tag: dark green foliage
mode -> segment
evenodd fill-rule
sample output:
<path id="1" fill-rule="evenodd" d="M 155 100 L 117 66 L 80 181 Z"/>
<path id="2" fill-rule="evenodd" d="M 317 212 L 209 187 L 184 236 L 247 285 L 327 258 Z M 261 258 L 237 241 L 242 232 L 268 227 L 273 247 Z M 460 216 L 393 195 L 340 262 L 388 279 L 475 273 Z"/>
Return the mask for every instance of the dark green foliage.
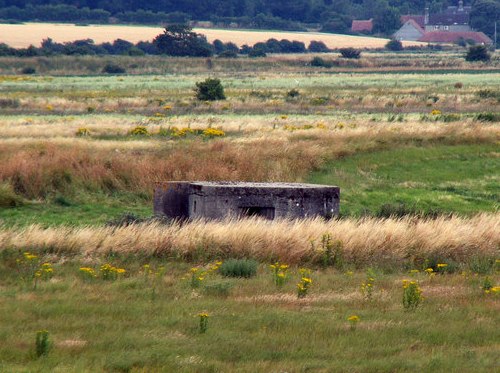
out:
<path id="1" fill-rule="evenodd" d="M 357 49 L 353 48 L 342 48 L 338 51 L 340 51 L 341 55 L 343 58 L 352 59 L 359 59 L 361 55 L 361 51 Z"/>
<path id="2" fill-rule="evenodd" d="M 172 56 L 208 57 L 213 54 L 212 46 L 207 41 L 203 35 L 193 32 L 190 26 L 179 24 L 174 24 L 165 28 L 164 32 L 156 37 L 153 42 L 160 53 Z"/>
<path id="3" fill-rule="evenodd" d="M 310 64 L 311 66 L 316 67 L 321 67 L 328 68 L 332 67 L 333 64 L 332 63 L 327 61 L 320 57 L 315 57 L 311 60 Z"/>
<path id="4" fill-rule="evenodd" d="M 108 64 L 106 64 L 102 70 L 103 73 L 112 74 L 125 74 L 126 72 L 126 70 L 122 67 L 118 65 L 110 63 Z"/>
<path id="5" fill-rule="evenodd" d="M 483 122 L 499 122 L 500 120 L 500 113 L 486 112 L 485 113 L 481 113 L 476 116 L 476 120 Z"/>
<path id="6" fill-rule="evenodd" d="M 493 39 L 495 27 L 495 21 L 497 21 L 497 28 L 500 17 L 500 2 L 497 0 L 475 0 L 472 4 L 472 9 L 470 15 L 470 23 L 474 30 L 483 32 L 491 38 Z"/>
<path id="7" fill-rule="evenodd" d="M 466 61 L 472 62 L 479 61 L 485 61 L 483 62 L 489 61 L 491 57 L 485 45 L 475 45 L 470 47 L 469 48 L 465 57 Z"/>
<path id="8" fill-rule="evenodd" d="M 35 348 L 36 355 L 37 357 L 41 357 L 48 354 L 49 351 L 51 346 L 50 344 L 49 337 L 49 333 L 45 330 L 41 330 L 36 333 Z"/>
<path id="9" fill-rule="evenodd" d="M 288 91 L 286 95 L 287 98 L 295 98 L 300 96 L 300 92 L 296 89 L 292 89 Z"/>
<path id="10" fill-rule="evenodd" d="M 386 49 L 392 51 L 400 51 L 404 49 L 402 44 L 401 41 L 394 39 L 393 39 L 389 41 L 385 46 Z"/>
<path id="11" fill-rule="evenodd" d="M 264 49 L 258 48 L 252 48 L 248 54 L 248 56 L 253 58 L 262 57 L 266 57 L 267 55 Z"/>
<path id="12" fill-rule="evenodd" d="M 473 257 L 469 262 L 469 269 L 474 273 L 480 274 L 481 275 L 491 274 L 495 266 L 495 258 L 491 258 L 480 256 L 476 256 L 478 257 Z"/>
<path id="13" fill-rule="evenodd" d="M 237 52 L 236 52 L 232 50 L 225 50 L 217 55 L 219 56 L 217 57 L 224 58 L 237 58 L 238 56 Z"/>
<path id="14" fill-rule="evenodd" d="M 330 51 L 330 50 L 326 45 L 324 42 L 318 41 L 311 41 L 308 47 L 308 51 L 310 52 L 317 53 L 326 53 Z"/>
<path id="15" fill-rule="evenodd" d="M 258 263 L 254 260 L 246 259 L 230 259 L 223 262 L 219 269 L 219 273 L 224 276 L 229 277 L 236 277 L 249 278 L 255 276 L 257 272 Z"/>
<path id="16" fill-rule="evenodd" d="M 36 73 L 36 69 L 33 67 L 24 67 L 21 71 L 22 75 L 23 74 L 29 75 L 34 74 Z"/>
<path id="17" fill-rule="evenodd" d="M 197 99 L 203 101 L 208 101 L 225 100 L 226 98 L 223 87 L 220 80 L 215 78 L 208 78 L 202 82 L 197 82 L 195 90 Z"/>

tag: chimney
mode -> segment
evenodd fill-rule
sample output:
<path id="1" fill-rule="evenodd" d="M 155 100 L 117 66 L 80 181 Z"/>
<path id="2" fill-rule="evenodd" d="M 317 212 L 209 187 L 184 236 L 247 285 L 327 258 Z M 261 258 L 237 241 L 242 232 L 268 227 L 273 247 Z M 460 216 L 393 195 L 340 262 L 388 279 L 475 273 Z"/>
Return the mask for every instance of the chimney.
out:
<path id="1" fill-rule="evenodd" d="M 429 9 L 427 6 L 425 9 L 424 21 L 424 25 L 427 25 L 429 22 Z"/>
<path id="2" fill-rule="evenodd" d="M 464 11 L 463 4 L 463 0 L 459 0 L 459 4 L 458 11 Z"/>

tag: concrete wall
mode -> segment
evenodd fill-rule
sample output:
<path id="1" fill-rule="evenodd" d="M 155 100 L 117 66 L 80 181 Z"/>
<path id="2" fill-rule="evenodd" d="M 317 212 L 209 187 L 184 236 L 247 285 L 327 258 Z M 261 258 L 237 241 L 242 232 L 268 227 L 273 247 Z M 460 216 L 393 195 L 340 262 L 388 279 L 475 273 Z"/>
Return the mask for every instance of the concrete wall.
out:
<path id="1" fill-rule="evenodd" d="M 172 218 L 185 219 L 194 219 L 198 218 L 209 219 L 222 219 L 228 217 L 238 218 L 248 216 L 257 216 L 271 220 L 283 218 L 300 218 L 320 216 L 329 217 L 339 215 L 339 197 L 340 191 L 338 187 L 303 184 L 263 183 L 195 183 L 168 183 L 164 185 L 158 185 L 155 191 L 154 212 L 158 215 L 165 215 Z"/>

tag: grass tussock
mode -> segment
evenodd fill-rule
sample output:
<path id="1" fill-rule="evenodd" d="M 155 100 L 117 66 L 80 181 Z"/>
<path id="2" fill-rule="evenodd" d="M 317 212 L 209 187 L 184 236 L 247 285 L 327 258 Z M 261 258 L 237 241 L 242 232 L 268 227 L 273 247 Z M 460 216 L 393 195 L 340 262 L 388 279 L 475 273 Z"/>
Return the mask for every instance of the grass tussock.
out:
<path id="1" fill-rule="evenodd" d="M 23 228 L 0 228 L 1 249 L 14 248 L 56 252 L 89 256 L 113 253 L 120 254 L 139 254 L 149 256 L 164 256 L 187 260 L 207 260 L 217 258 L 251 258 L 262 261 L 280 261 L 299 264 L 308 263 L 319 264 L 323 262 L 325 253 L 321 245 L 321 239 L 326 233 L 339 242 L 343 264 L 362 267 L 376 265 L 400 268 L 405 266 L 422 265 L 424 260 L 450 260 L 461 263 L 480 257 L 497 257 L 500 244 L 500 220 L 498 214 L 481 214 L 470 218 L 453 217 L 432 219 L 402 218 L 377 219 L 371 218 L 324 221 L 318 219 L 295 221 L 276 221 L 271 224 L 267 221 L 257 219 L 213 222 L 196 221 L 181 225 L 140 224 L 117 228 L 105 227 L 85 227 L 81 228 L 57 227 L 44 229 L 36 225 Z"/>

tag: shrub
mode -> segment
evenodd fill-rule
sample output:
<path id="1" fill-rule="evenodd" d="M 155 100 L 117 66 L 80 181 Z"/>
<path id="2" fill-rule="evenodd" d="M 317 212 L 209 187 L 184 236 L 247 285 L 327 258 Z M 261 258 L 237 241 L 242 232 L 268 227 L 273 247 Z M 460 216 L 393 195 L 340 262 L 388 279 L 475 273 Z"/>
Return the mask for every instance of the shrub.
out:
<path id="1" fill-rule="evenodd" d="M 496 113 L 488 112 L 484 113 L 479 113 L 476 117 L 475 119 L 482 122 L 496 122 L 500 121 L 500 114 Z"/>
<path id="2" fill-rule="evenodd" d="M 220 274 L 226 277 L 239 277 L 248 278 L 252 277 L 256 275 L 258 263 L 254 260 L 248 259 L 231 259 L 223 262 L 219 269 Z"/>
<path id="3" fill-rule="evenodd" d="M 465 57 L 466 61 L 472 62 L 479 61 L 489 61 L 491 57 L 485 45 L 475 45 L 470 47 L 469 48 Z"/>
<path id="4" fill-rule="evenodd" d="M 405 280 L 403 283 L 403 307 L 407 310 L 415 310 L 423 300 L 422 293 L 421 289 L 416 281 L 409 281 Z"/>
<path id="5" fill-rule="evenodd" d="M 204 137 L 210 138 L 219 137 L 223 137 L 225 136 L 225 132 L 223 130 L 214 128 L 207 128 L 202 133 Z"/>
<path id="6" fill-rule="evenodd" d="M 309 52 L 318 53 L 326 53 L 330 51 L 329 49 L 324 42 L 320 41 L 313 41 L 315 40 L 311 41 L 308 47 Z"/>
<path id="7" fill-rule="evenodd" d="M 218 57 L 223 58 L 237 58 L 238 56 L 237 52 L 232 50 L 226 50 L 218 54 Z"/>
<path id="8" fill-rule="evenodd" d="M 36 356 L 39 357 L 46 355 L 47 355 L 50 349 L 51 345 L 49 339 L 49 333 L 45 330 L 41 330 L 36 333 L 35 348 Z"/>
<path id="9" fill-rule="evenodd" d="M 22 75 L 23 74 L 29 75 L 34 74 L 36 73 L 36 69 L 33 67 L 24 67 L 21 71 Z"/>
<path id="10" fill-rule="evenodd" d="M 202 82 L 197 82 L 195 90 L 197 99 L 202 101 L 206 101 L 225 100 L 226 98 L 223 87 L 220 80 L 215 78 L 208 78 Z"/>
<path id="11" fill-rule="evenodd" d="M 333 64 L 330 62 L 324 60 L 323 58 L 319 57 L 315 57 L 311 60 L 310 64 L 311 66 L 316 67 L 321 67 L 328 68 L 332 67 Z"/>
<path id="12" fill-rule="evenodd" d="M 392 51 L 400 51 L 404 49 L 403 45 L 400 40 L 393 39 L 389 41 L 385 46 L 386 49 Z"/>
<path id="13" fill-rule="evenodd" d="M 262 49 L 258 48 L 253 48 L 248 54 L 248 56 L 254 58 L 261 57 L 265 57 L 267 56 L 266 52 Z"/>
<path id="14" fill-rule="evenodd" d="M 24 204 L 23 198 L 17 195 L 11 185 L 7 183 L 2 183 L 4 184 L 0 184 L 0 208 L 11 208 L 21 206 Z"/>
<path id="15" fill-rule="evenodd" d="M 300 92 L 296 89 L 292 89 L 288 91 L 286 95 L 287 98 L 295 98 L 299 96 L 300 96 Z"/>
<path id="16" fill-rule="evenodd" d="M 110 63 L 108 64 L 106 64 L 102 70 L 103 73 L 112 74 L 125 74 L 126 72 L 126 70 L 122 67 L 118 65 Z"/>
<path id="17" fill-rule="evenodd" d="M 354 59 L 359 59 L 361 55 L 361 51 L 357 49 L 353 48 L 342 48 L 338 51 L 340 51 L 341 55 L 343 58 Z"/>

